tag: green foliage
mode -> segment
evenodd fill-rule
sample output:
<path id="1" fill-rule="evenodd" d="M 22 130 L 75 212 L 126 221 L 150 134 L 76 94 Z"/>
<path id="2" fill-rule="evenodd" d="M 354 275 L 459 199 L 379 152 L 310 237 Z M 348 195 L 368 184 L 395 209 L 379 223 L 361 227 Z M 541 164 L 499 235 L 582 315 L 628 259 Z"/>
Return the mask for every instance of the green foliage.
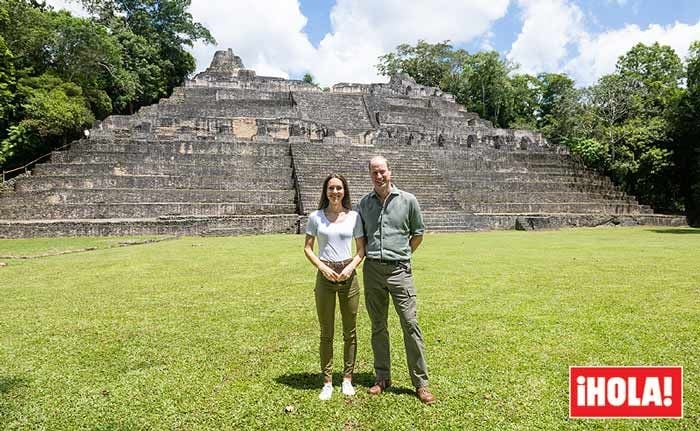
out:
<path id="1" fill-rule="evenodd" d="M 193 21 L 192 16 L 187 10 L 191 4 L 191 0 L 82 0 L 83 5 L 96 16 L 98 21 L 110 28 L 115 28 L 122 32 L 130 32 L 143 38 L 139 41 L 135 41 L 138 47 L 132 45 L 131 49 L 141 49 L 141 56 L 135 57 L 142 59 L 148 58 L 148 63 L 157 66 L 159 73 L 155 74 L 163 80 L 161 84 L 167 94 L 176 86 L 181 85 L 187 75 L 195 70 L 195 58 L 184 49 L 200 40 L 206 43 L 215 43 L 215 40 L 207 29 L 201 24 Z M 151 86 L 146 94 L 153 98 L 155 88 Z M 143 46 L 144 42 L 151 47 L 151 53 Z M 133 38 L 130 34 L 123 37 Z M 136 73 L 136 68 L 130 70 Z M 150 72 L 156 72 L 155 68 Z"/>
<path id="2" fill-rule="evenodd" d="M 563 143 L 569 147 L 570 147 L 572 154 L 579 156 L 587 165 L 603 171 L 608 169 L 610 161 L 608 156 L 609 152 L 607 144 L 603 143 L 591 138 L 586 138 L 584 139 L 568 139 Z"/>
<path id="3" fill-rule="evenodd" d="M 465 50 L 455 50 L 447 41 L 431 44 L 419 39 L 415 47 L 404 43 L 396 47 L 396 51 L 379 57 L 378 71 L 383 75 L 390 76 L 400 73 L 408 73 L 418 84 L 445 89 L 450 87 L 451 82 L 462 70 L 461 60 L 468 55 Z"/>
<path id="4" fill-rule="evenodd" d="M 83 128 L 91 125 L 95 119 L 83 94 L 82 88 L 76 84 L 69 82 L 62 82 L 59 78 L 45 74 L 37 78 L 29 78 L 22 81 L 20 85 L 24 87 L 22 91 L 28 93 L 27 101 L 23 106 L 26 115 L 22 122 L 37 131 L 41 137 L 71 135 Z"/>
<path id="5" fill-rule="evenodd" d="M 696 41 L 691 45 L 687 59 L 687 68 L 686 75 L 687 89 L 681 94 L 671 116 L 672 127 L 672 134 L 674 145 L 674 162 L 678 168 L 674 173 L 674 181 L 678 186 L 684 199 L 689 222 L 696 226 L 700 226 L 700 127 L 697 127 L 700 123 L 700 41 Z"/>
<path id="6" fill-rule="evenodd" d="M 508 75 L 514 69 L 513 65 L 501 58 L 500 54 L 495 51 L 489 51 L 464 56 L 460 78 L 460 92 L 456 95 L 458 99 L 464 101 L 468 109 L 478 113 L 481 117 L 490 120 L 496 125 L 503 127 L 507 126 L 511 119 L 512 110 L 511 84 Z"/>
<path id="7" fill-rule="evenodd" d="M 539 82 L 536 77 L 528 74 L 518 74 L 512 76 L 510 82 L 511 91 L 509 104 L 512 108 L 511 119 L 508 125 L 509 128 L 521 128 L 535 130 L 537 125 L 539 110 Z"/>
<path id="8" fill-rule="evenodd" d="M 312 74 L 307 72 L 307 73 L 304 74 L 303 78 L 303 82 L 308 83 L 306 84 L 318 85 L 314 82 L 314 78 Z"/>
<path id="9" fill-rule="evenodd" d="M 123 51 L 124 67 L 116 73 L 116 78 L 110 91 L 117 96 L 113 98 L 114 108 L 119 112 L 133 112 L 136 107 L 152 104 L 168 94 L 166 71 L 163 69 L 158 47 L 143 36 L 134 33 L 122 19 L 112 18 L 108 25 Z"/>
<path id="10" fill-rule="evenodd" d="M 9 127 L 7 136 L 0 144 L 0 166 L 5 164 L 6 161 L 11 160 L 16 157 L 18 149 L 23 154 L 31 153 L 31 150 L 41 147 L 38 135 L 29 124 L 23 122 Z"/>
<path id="11" fill-rule="evenodd" d="M 679 148 L 673 137 L 675 116 L 684 92 L 680 84 L 683 70 L 681 61 L 670 47 L 657 44 L 649 46 L 638 44 L 618 60 L 616 73 L 599 78 L 597 83 L 584 91 L 582 115 L 573 117 L 582 127 L 580 136 L 605 144 L 606 155 L 601 155 L 596 159 L 608 161 L 602 165 L 594 160 L 592 165 L 604 170 L 629 193 L 635 195 L 644 203 L 651 204 L 659 212 L 678 212 L 683 210 L 682 192 L 677 180 L 683 168 L 677 164 L 676 152 Z"/>
<path id="12" fill-rule="evenodd" d="M 13 63 L 14 58 L 12 53 L 9 49 L 1 33 L 0 34 L 0 130 L 5 129 L 7 121 L 13 110 L 15 78 L 14 64 Z M 0 29 L 6 28 L 9 23 L 9 15 L 1 2 L 0 4 Z M 0 140 L 2 138 L 2 132 L 0 131 Z"/>
<path id="13" fill-rule="evenodd" d="M 538 99 L 537 124 L 537 129 L 541 131 L 547 139 L 557 144 L 563 144 L 566 139 L 578 139 L 581 135 L 579 130 L 582 117 L 581 92 L 575 88 L 573 80 L 564 74 L 542 73 L 537 76 L 538 87 L 535 95 Z"/>
<path id="14" fill-rule="evenodd" d="M 657 42 L 652 45 L 637 44 L 628 52 L 619 58 L 616 67 L 616 72 L 622 79 L 626 80 L 631 91 L 631 98 L 633 112 L 640 116 L 646 116 L 663 115 L 667 109 L 679 95 L 681 91 L 679 86 L 683 73 L 683 67 L 680 59 L 670 46 L 661 45 Z"/>
<path id="15" fill-rule="evenodd" d="M 8 129 L 8 135 L 0 145 L 0 164 L 14 160 L 18 162 L 25 161 L 35 156 L 39 150 L 47 151 L 43 142 L 51 142 L 55 140 L 63 143 L 67 137 L 75 137 L 81 129 L 90 126 L 95 119 L 81 87 L 74 83 L 64 81 L 60 78 L 48 72 L 38 77 L 24 78 L 19 81 L 17 87 L 18 98 L 23 101 L 21 106 L 22 120 Z"/>
<path id="16" fill-rule="evenodd" d="M 101 119 L 112 113 L 132 113 L 141 106 L 152 104 L 168 94 L 194 70 L 195 60 L 185 49 L 196 41 L 215 42 L 209 32 L 188 13 L 190 0 L 87 0 L 83 2 L 94 15 L 89 18 L 77 18 L 64 11 L 58 12 L 35 0 L 0 0 L 0 141 L 6 139 L 10 129 L 15 132 L 3 148 L 12 149 L 13 157 L 3 157 L 3 165 L 37 157 L 36 151 L 45 151 L 73 137 L 76 130 L 89 125 L 95 118 Z M 41 145 L 28 145 L 26 139 L 18 139 L 31 133 L 40 137 Z"/>
<path id="17" fill-rule="evenodd" d="M 5 10 L 9 18 L 8 24 L 2 27 L 0 36 L 2 36 L 14 55 L 13 64 L 19 76 L 39 75 L 45 72 L 51 63 L 51 52 L 50 48 L 55 32 L 50 22 L 50 15 L 45 8 L 39 7 L 27 0 L 0 0 L 0 8 Z"/>

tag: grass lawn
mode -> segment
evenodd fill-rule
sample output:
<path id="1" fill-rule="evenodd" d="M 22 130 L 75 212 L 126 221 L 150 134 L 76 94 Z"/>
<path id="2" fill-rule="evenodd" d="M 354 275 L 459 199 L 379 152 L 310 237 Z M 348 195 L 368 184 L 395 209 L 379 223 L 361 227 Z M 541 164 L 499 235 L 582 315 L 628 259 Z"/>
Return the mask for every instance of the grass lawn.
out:
<path id="1" fill-rule="evenodd" d="M 357 396 L 346 400 L 336 391 L 331 401 L 319 402 L 318 331 L 313 296 L 314 271 L 302 255 L 302 236 L 270 236 L 223 238 L 192 237 L 118 248 L 104 239 L 0 240 L 0 256 L 32 255 L 93 247 L 97 250 L 31 259 L 0 258 L 8 266 L 0 267 L 0 429 L 312 429 L 655 430 L 700 430 L 700 229 L 601 228 L 540 232 L 500 232 L 428 235 L 414 259 L 420 321 L 426 341 L 431 386 L 439 403 L 426 408 L 412 395 L 398 320 L 391 310 L 394 389 L 374 399 L 365 393 L 373 381 L 369 323 L 363 303 L 358 326 Z M 572 365 L 682 365 L 684 367 L 684 420 L 568 420 L 568 367 Z M 336 326 L 335 363 L 339 372 L 343 363 L 340 326 Z"/>

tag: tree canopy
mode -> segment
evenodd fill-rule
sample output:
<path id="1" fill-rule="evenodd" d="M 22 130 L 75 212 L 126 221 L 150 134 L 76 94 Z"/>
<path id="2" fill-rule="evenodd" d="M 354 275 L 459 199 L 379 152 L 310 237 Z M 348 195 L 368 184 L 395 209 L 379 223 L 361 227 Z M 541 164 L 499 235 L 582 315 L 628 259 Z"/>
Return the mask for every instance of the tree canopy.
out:
<path id="1" fill-rule="evenodd" d="M 141 106 L 152 104 L 171 93 L 195 69 L 195 60 L 186 49 L 198 40 L 213 44 L 214 39 L 206 28 L 195 22 L 187 11 L 190 0 L 83 0 L 83 4 L 92 15 L 88 18 L 75 17 L 64 11 L 58 12 L 35 0 L 0 0 L 0 138 L 0 166 L 17 166 L 77 136 L 81 128 L 90 126 L 94 121 L 115 113 L 132 113 Z"/>

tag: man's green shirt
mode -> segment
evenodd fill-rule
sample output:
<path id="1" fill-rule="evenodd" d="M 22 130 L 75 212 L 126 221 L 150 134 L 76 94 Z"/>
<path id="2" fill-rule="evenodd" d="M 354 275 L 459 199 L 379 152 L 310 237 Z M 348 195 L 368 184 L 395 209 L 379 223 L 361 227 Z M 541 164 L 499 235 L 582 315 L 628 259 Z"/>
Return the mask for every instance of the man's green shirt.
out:
<path id="1" fill-rule="evenodd" d="M 409 243 L 410 237 L 424 234 L 425 229 L 420 208 L 416 198 L 413 194 L 403 191 L 392 185 L 392 189 L 383 206 L 375 190 L 364 196 L 358 205 L 358 211 L 361 217 L 367 242 L 365 255 L 369 258 L 387 260 L 411 260 L 411 249 Z"/>

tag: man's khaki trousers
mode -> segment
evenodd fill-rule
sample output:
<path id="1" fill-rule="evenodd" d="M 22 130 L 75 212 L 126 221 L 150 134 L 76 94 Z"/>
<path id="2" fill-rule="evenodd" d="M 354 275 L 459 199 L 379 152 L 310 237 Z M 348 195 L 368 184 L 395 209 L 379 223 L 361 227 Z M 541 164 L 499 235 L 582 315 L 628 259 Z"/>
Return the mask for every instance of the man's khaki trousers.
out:
<path id="1" fill-rule="evenodd" d="M 423 336 L 417 321 L 417 312 L 416 293 L 411 272 L 410 263 L 382 263 L 377 261 L 365 259 L 363 274 L 366 306 L 371 321 L 372 331 L 372 337 L 371 342 L 374 355 L 374 367 L 377 380 L 390 380 L 391 376 L 390 342 L 387 324 L 388 314 L 389 296 L 391 296 L 395 309 L 399 317 L 402 329 L 408 368 L 413 385 L 417 388 L 427 386 L 428 378 Z"/>

